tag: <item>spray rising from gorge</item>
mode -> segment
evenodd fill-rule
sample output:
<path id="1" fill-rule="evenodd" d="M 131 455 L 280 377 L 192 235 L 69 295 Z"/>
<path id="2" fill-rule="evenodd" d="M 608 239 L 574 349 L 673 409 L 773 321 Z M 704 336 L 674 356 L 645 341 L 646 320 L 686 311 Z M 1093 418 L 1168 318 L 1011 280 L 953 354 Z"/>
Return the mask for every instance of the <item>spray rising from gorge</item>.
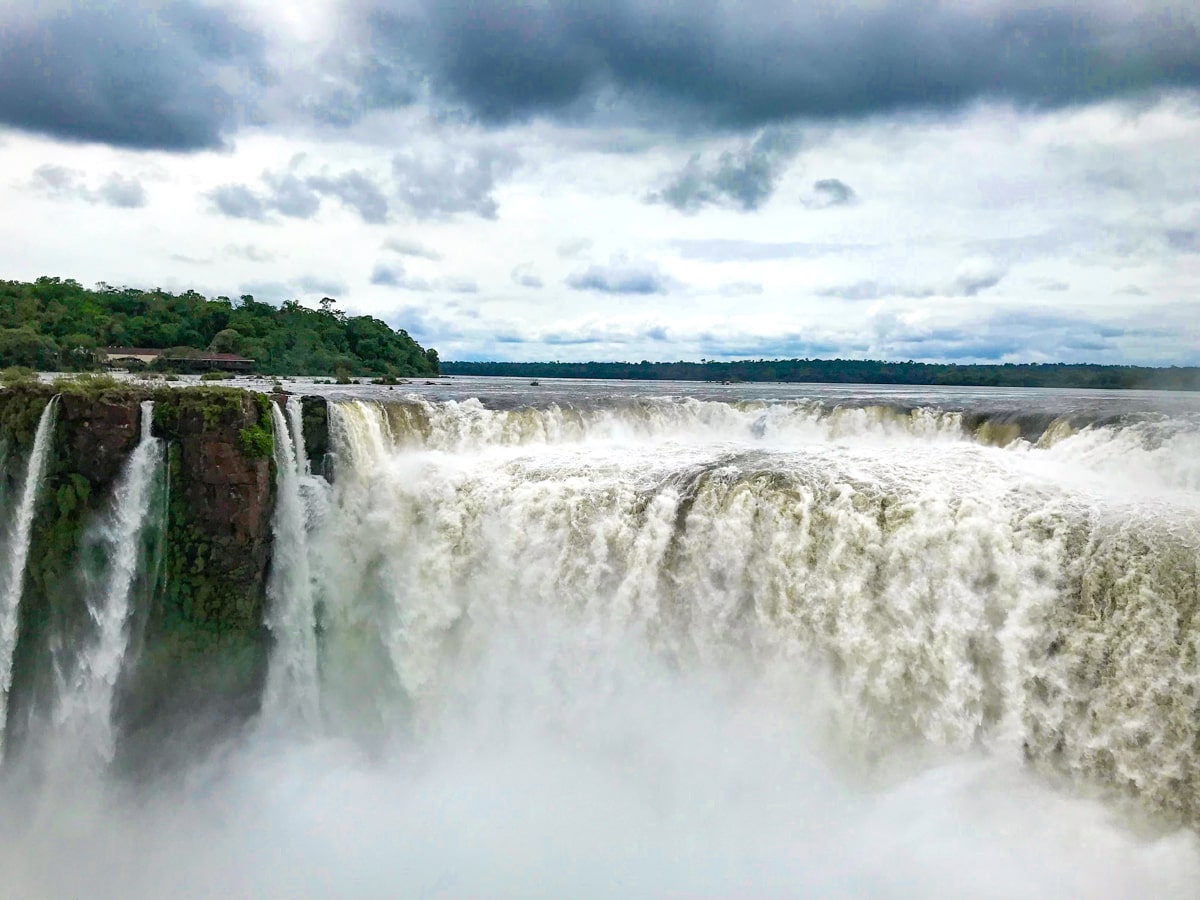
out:
<path id="1" fill-rule="evenodd" d="M 1200 772 L 1197 668 L 1200 546 L 1200 429 L 1189 415 L 1081 418 L 1033 409 L 1005 417 L 938 407 L 659 398 L 494 408 L 478 401 L 339 399 L 318 406 L 328 421 L 329 466 L 310 463 L 307 407 L 294 397 L 264 410 L 272 440 L 271 550 L 262 619 L 270 646 L 256 713 L 216 753 L 190 762 L 191 780 L 160 782 L 131 807 L 115 772 L 99 776 L 68 803 L 80 822 L 106 823 L 104 852 L 86 832 L 66 831 L 43 801 L 8 784 L 13 809 L 35 810 L 28 835 L 0 820 L 0 861 L 16 883 L 42 895 L 155 896 L 182 883 L 186 897 L 220 890 L 278 896 L 370 895 L 397 889 L 454 896 L 750 894 L 1029 896 L 1188 896 L 1200 874 Z M 131 639 L 140 604 L 161 603 L 153 592 L 123 591 L 128 601 L 95 605 L 95 635 L 119 618 L 122 638 L 83 644 L 119 696 L 109 714 L 117 744 L 128 737 L 119 685 L 149 668 L 154 641 Z M 173 457 L 144 426 L 106 508 L 111 535 L 153 531 L 168 487 L 152 488 Z M 97 542 L 105 562 L 94 598 L 122 597 L 121 541 Z M 41 849 L 67 843 L 79 849 L 76 870 L 60 872 Z M 285 868 L 268 862 L 287 847 L 305 858 Z M 135 559 L 139 582 L 157 563 L 144 550 Z"/>

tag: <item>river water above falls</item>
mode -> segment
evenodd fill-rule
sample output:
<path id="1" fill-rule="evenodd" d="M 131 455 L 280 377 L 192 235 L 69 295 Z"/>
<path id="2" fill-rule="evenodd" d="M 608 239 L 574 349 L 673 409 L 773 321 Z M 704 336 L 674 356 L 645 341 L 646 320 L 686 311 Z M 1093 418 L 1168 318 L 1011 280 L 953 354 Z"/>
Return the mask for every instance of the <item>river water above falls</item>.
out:
<path id="1" fill-rule="evenodd" d="M 274 411 L 277 492 L 268 618 L 273 648 L 261 715 L 248 732 L 178 776 L 142 785 L 75 767 L 27 782 L 11 769 L 0 794 L 0 892 L 33 897 L 1196 897 L 1200 881 L 1200 397 L 1186 395 L 780 386 L 692 386 L 455 379 L 426 387 L 287 386 L 328 395 L 332 485 L 306 466 L 299 406 Z M 129 482 L 159 457 L 147 431 Z"/>

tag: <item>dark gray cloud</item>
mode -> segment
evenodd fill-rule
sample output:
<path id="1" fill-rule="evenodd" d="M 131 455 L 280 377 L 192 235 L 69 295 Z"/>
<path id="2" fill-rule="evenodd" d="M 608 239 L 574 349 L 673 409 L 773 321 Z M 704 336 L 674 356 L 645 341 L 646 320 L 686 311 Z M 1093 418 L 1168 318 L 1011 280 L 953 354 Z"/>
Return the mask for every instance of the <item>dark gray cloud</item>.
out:
<path id="1" fill-rule="evenodd" d="M 381 188 L 369 175 L 355 169 L 335 176 L 323 174 L 305 176 L 297 174 L 304 161 L 304 156 L 297 156 L 284 171 L 264 171 L 260 190 L 244 184 L 224 184 L 209 192 L 208 196 L 215 210 L 229 217 L 266 221 L 272 212 L 288 218 L 310 219 L 318 213 L 325 197 L 334 197 L 353 210 L 368 224 L 384 224 L 388 219 L 388 202 Z"/>
<path id="2" fill-rule="evenodd" d="M 147 202 L 147 194 L 140 180 L 135 177 L 112 173 L 96 188 L 90 187 L 83 172 L 61 166 L 43 165 L 34 170 L 31 185 L 37 190 L 56 199 L 74 199 L 97 205 L 103 205 L 120 209 L 134 209 L 144 207 Z"/>
<path id="3" fill-rule="evenodd" d="M 780 177 L 799 150 L 799 141 L 794 135 L 774 130 L 767 130 L 738 152 L 724 152 L 714 160 L 705 160 L 696 154 L 661 190 L 648 194 L 647 201 L 664 203 L 682 212 L 693 213 L 709 205 L 719 205 L 747 211 L 757 210 L 770 198 Z"/>
<path id="4" fill-rule="evenodd" d="M 664 294 L 669 292 L 672 282 L 654 263 L 629 259 L 622 256 L 616 256 L 606 265 L 593 265 L 566 278 L 566 284 L 576 290 L 594 291 L 611 294 L 635 294 L 639 295 Z"/>
<path id="5" fill-rule="evenodd" d="M 531 264 L 522 264 L 517 266 L 512 270 L 511 277 L 512 281 L 516 284 L 524 287 L 535 288 L 542 288 L 544 285 L 543 279 L 535 272 Z"/>
<path id="6" fill-rule="evenodd" d="M 96 142 L 132 148 L 187 151 L 221 146 L 256 102 L 257 91 L 269 79 L 261 37 L 218 8 L 189 0 L 175 0 L 151 5 L 130 0 L 95 3 L 48 1 L 36 3 L 0 5 L 0 124 L 69 141 Z"/>
<path id="7" fill-rule="evenodd" d="M 516 153 L 502 148 L 480 147 L 453 151 L 444 151 L 432 155 L 408 151 L 395 155 L 392 167 L 396 196 L 417 217 L 423 219 L 449 218 L 461 213 L 474 214 L 486 219 L 496 219 L 499 207 L 493 195 L 496 185 L 516 169 L 520 161 Z"/>
<path id="8" fill-rule="evenodd" d="M 819 180 L 814 183 L 810 192 L 803 200 L 804 204 L 811 209 L 823 209 L 854 204 L 857 200 L 856 192 L 847 184 L 838 179 L 833 178 Z"/>
<path id="9" fill-rule="evenodd" d="M 516 5 L 504 0 L 358 0 L 355 34 L 344 38 L 357 53 L 394 72 L 412 66 L 405 85 L 425 84 L 446 102 L 463 106 L 483 121 L 499 123 L 538 115 L 580 116 L 603 100 L 637 104 L 648 117 L 674 111 L 678 117 L 740 127 L 797 117 L 840 118 L 901 111 L 955 109 L 982 97 L 1040 107 L 1055 107 L 1156 88 L 1193 87 L 1200 83 L 1200 33 L 1188 8 L 1063 2 L 1051 6 L 1006 2 L 977 5 L 905 0 L 864 5 L 786 3 L 781 0 L 706 0 L 690 4 L 666 0 L 612 0 L 602 3 L 556 0 Z"/>
<path id="10" fill-rule="evenodd" d="M 443 258 L 441 254 L 434 250 L 428 248 L 416 241 L 393 237 L 383 241 L 383 249 L 388 250 L 402 256 L 421 258 L 433 261 L 439 261 Z"/>

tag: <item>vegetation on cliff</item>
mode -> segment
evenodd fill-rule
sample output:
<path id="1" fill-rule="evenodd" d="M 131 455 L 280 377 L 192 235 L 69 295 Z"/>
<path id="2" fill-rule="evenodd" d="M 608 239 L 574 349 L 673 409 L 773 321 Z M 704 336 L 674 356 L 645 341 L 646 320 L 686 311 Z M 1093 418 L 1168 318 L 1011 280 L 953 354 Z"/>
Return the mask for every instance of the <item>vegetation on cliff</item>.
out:
<path id="1" fill-rule="evenodd" d="M 44 277 L 30 283 L 0 280 L 0 367 L 21 366 L 44 370 L 75 370 L 95 367 L 95 350 L 106 345 L 235 353 L 255 359 L 257 371 L 267 374 L 393 376 L 437 375 L 437 351 L 422 349 L 404 330 L 394 330 L 383 321 L 367 316 L 349 316 L 336 309 L 334 300 L 326 297 L 320 310 L 309 309 L 292 300 L 277 306 L 255 300 L 251 295 L 210 299 L 193 291 L 176 294 L 99 285 L 89 290 L 72 280 Z"/>
<path id="2" fill-rule="evenodd" d="M 187 731 L 198 741 L 221 721 L 242 721 L 257 710 L 270 639 L 264 624 L 265 584 L 270 558 L 270 523 L 274 492 L 270 399 L 265 395 L 223 387 L 172 388 L 130 385 L 103 375 L 60 380 L 53 386 L 15 380 L 0 391 L 0 513 L 8 513 L 12 493 L 23 477 L 38 418 L 53 395 L 60 396 L 51 455 L 39 497 L 22 601 L 9 722 L 26 721 L 26 712 L 53 699 L 52 644 L 72 645 L 80 622 L 87 622 L 86 587 L 108 563 L 92 536 L 107 509 L 120 472 L 138 440 L 142 400 L 154 400 L 154 433 L 166 442 L 159 521 L 141 555 L 158 561 L 146 569 L 129 670 L 123 674 L 116 701 L 127 762 L 156 765 L 163 733 Z M 9 737 L 21 741 L 21 727 L 9 727 Z"/>
<path id="3" fill-rule="evenodd" d="M 1200 367 L 1159 368 L 1088 364 L 1029 364 L 967 365 L 832 359 L 759 360 L 720 362 L 592 362 L 582 363 L 444 362 L 441 367 L 442 374 L 521 377 L 526 378 L 571 378 L 753 382 L 771 382 L 1011 387 L 1188 390 L 1200 390 Z"/>

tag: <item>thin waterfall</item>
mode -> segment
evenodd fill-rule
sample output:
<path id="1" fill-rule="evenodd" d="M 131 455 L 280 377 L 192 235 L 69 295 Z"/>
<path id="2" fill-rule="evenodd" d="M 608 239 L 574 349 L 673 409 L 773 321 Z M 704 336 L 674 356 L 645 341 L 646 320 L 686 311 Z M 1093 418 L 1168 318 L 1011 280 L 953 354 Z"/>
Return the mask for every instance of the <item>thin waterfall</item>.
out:
<path id="1" fill-rule="evenodd" d="M 91 639 L 81 652 L 74 672 L 61 699 L 56 719 L 58 726 L 75 734 L 79 745 L 91 750 L 105 763 L 112 760 L 115 745 L 112 718 L 113 698 L 128 646 L 132 590 L 138 571 L 142 534 L 151 510 L 156 479 L 163 462 L 163 443 L 152 436 L 153 401 L 141 403 L 141 434 L 139 443 L 127 461 L 116 487 L 109 513 L 102 527 L 101 537 L 108 563 L 101 589 L 88 598 L 88 611 L 96 627 Z"/>
<path id="2" fill-rule="evenodd" d="M 0 586 L 0 761 L 5 751 L 4 728 L 7 718 L 8 696 L 12 678 L 13 656 L 17 641 L 19 604 L 22 593 L 38 493 L 41 486 L 50 452 L 57 401 L 57 395 L 48 402 L 41 415 L 30 455 L 18 505 L 9 534 L 9 556 L 3 582 Z"/>
<path id="3" fill-rule="evenodd" d="M 301 398 L 294 395 L 287 398 L 286 411 L 290 425 L 297 465 L 297 470 L 300 475 L 306 476 L 311 474 L 311 465 L 306 449 L 303 426 L 303 408 Z"/>
<path id="4" fill-rule="evenodd" d="M 303 482 L 312 476 L 304 475 L 284 412 L 273 402 L 271 409 L 274 433 L 274 457 L 277 473 L 277 494 L 273 520 L 273 562 L 269 581 L 267 622 L 274 639 L 264 702 L 264 714 L 269 722 L 314 729 L 319 721 L 319 692 L 318 685 L 315 612 L 308 554 L 307 507 Z"/>

